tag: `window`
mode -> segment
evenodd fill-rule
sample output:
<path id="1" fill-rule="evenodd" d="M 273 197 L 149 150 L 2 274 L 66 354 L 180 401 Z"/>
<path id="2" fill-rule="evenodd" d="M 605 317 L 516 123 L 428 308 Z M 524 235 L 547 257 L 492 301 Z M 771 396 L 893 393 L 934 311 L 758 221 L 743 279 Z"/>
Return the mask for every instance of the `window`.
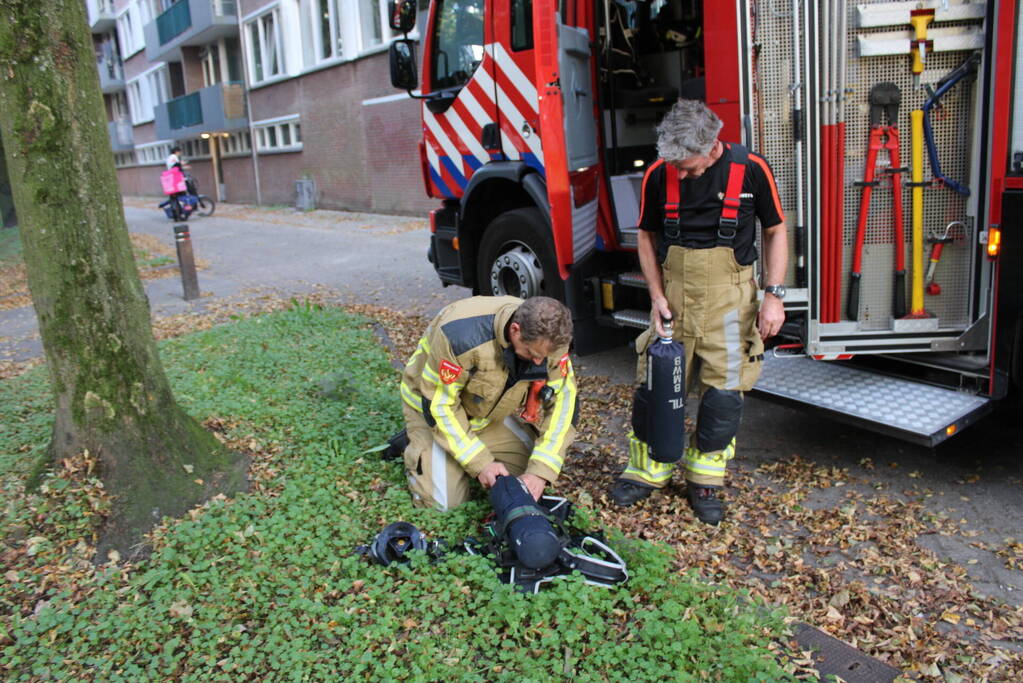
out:
<path id="1" fill-rule="evenodd" d="M 300 151 L 302 147 L 301 131 L 298 114 L 278 119 L 254 122 L 253 126 L 256 137 L 257 152 L 263 153 L 293 151 Z"/>
<path id="2" fill-rule="evenodd" d="M 358 0 L 359 21 L 361 33 L 361 48 L 366 50 L 390 41 L 395 35 L 388 25 L 388 0 Z"/>
<path id="3" fill-rule="evenodd" d="M 207 158 L 211 157 L 209 144 L 209 140 L 200 138 L 185 141 L 181 143 L 182 151 L 186 160 L 193 160 Z"/>
<path id="4" fill-rule="evenodd" d="M 155 68 L 149 70 L 127 84 L 127 89 L 132 121 L 135 126 L 154 119 L 154 108 L 168 101 L 168 84 L 167 69 L 165 64 L 161 64 Z"/>
<path id="5" fill-rule="evenodd" d="M 241 131 L 243 132 L 233 133 L 221 139 L 221 153 L 224 157 L 245 155 L 251 153 L 251 134 L 247 131 Z"/>
<path id="6" fill-rule="evenodd" d="M 120 91 L 110 95 L 110 107 L 112 119 L 116 121 L 127 120 L 130 118 L 130 111 L 127 97 L 124 91 Z"/>
<path id="7" fill-rule="evenodd" d="M 200 51 L 199 56 L 202 66 L 204 87 L 208 87 L 219 83 L 243 80 L 240 72 L 239 55 L 240 51 L 238 39 L 233 37 L 227 38 L 221 38 L 218 42 L 207 45 Z"/>
<path id="8" fill-rule="evenodd" d="M 338 0 L 300 0 L 300 10 L 303 62 L 305 67 L 311 67 L 321 62 L 343 56 L 341 31 L 342 25 Z"/>
<path id="9" fill-rule="evenodd" d="M 143 31 L 144 21 L 141 6 L 137 1 L 127 7 L 117 18 L 117 30 L 120 42 L 122 57 L 127 58 L 144 48 L 144 38 Z"/>
<path id="10" fill-rule="evenodd" d="M 135 165 L 136 161 L 136 154 L 133 152 L 116 152 L 114 155 L 115 167 L 121 168 Z"/>
<path id="11" fill-rule="evenodd" d="M 512 0 L 511 15 L 511 46 L 514 51 L 533 49 L 533 33 L 532 0 Z"/>
<path id="12" fill-rule="evenodd" d="M 432 85 L 434 89 L 458 87 L 465 84 L 482 61 L 484 36 L 483 12 L 484 0 L 439 0 L 435 11 L 438 18 L 433 39 L 433 62 Z"/>
<path id="13" fill-rule="evenodd" d="M 283 74 L 283 52 L 279 19 L 279 10 L 276 8 L 259 16 L 246 24 L 245 33 L 249 58 L 250 73 L 254 84 L 258 83 Z"/>
<path id="14" fill-rule="evenodd" d="M 138 165 L 164 165 L 171 152 L 172 146 L 172 141 L 161 141 L 137 146 L 136 147 L 135 153 Z"/>

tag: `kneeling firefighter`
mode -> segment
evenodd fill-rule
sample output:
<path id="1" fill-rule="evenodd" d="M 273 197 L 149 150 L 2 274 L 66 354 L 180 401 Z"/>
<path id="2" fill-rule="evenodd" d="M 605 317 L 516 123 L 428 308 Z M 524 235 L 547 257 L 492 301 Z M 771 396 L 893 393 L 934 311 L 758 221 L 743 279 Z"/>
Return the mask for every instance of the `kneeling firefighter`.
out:
<path id="1" fill-rule="evenodd" d="M 474 297 L 450 304 L 431 322 L 404 371 L 400 387 L 408 441 L 402 454 L 414 504 L 449 509 L 469 500 L 471 480 L 476 479 L 489 490 L 500 476 L 517 476 L 536 501 L 547 484 L 555 482 L 575 433 L 573 424 L 577 394 L 576 382 L 568 352 L 572 331 L 571 315 L 565 306 L 552 298 Z"/>
<path id="2" fill-rule="evenodd" d="M 646 419 L 642 390 L 636 394 L 628 464 L 610 493 L 614 502 L 621 506 L 633 505 L 669 483 L 676 462 L 683 461 L 689 502 L 700 521 L 715 525 L 724 517 L 724 505 L 717 493 L 724 484 L 727 461 L 733 457 L 744 392 L 752 388 L 759 376 L 766 339 L 778 333 L 784 320 L 782 281 L 787 267 L 787 234 L 775 181 L 766 160 L 741 146 L 720 141 L 721 120 L 699 100 L 679 100 L 657 127 L 659 160 L 649 168 L 643 182 L 643 197 L 638 244 L 639 259 L 651 298 L 651 327 L 636 340 L 639 382 L 646 377 L 648 349 L 657 337 L 670 337 L 684 344 L 687 390 L 698 388 L 701 394 L 695 436 L 689 446 L 669 452 L 651 450 L 651 431 L 666 427 Z M 756 219 L 763 228 L 765 253 L 764 296 L 759 307 L 752 266 L 758 257 L 755 241 Z M 673 329 L 666 333 L 661 319 L 673 319 Z"/>

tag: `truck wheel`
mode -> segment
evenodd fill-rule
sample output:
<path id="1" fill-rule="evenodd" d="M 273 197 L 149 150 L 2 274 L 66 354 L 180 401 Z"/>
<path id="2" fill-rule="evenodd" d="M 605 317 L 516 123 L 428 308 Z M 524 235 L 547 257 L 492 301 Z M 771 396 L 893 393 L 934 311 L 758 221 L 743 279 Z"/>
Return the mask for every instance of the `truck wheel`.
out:
<path id="1" fill-rule="evenodd" d="M 486 228 L 480 247 L 477 269 L 478 287 L 483 295 L 509 295 L 524 298 L 540 295 L 551 297 L 563 302 L 565 295 L 565 286 L 559 275 L 551 232 L 546 219 L 538 209 L 530 207 L 509 211 L 498 216 Z"/>

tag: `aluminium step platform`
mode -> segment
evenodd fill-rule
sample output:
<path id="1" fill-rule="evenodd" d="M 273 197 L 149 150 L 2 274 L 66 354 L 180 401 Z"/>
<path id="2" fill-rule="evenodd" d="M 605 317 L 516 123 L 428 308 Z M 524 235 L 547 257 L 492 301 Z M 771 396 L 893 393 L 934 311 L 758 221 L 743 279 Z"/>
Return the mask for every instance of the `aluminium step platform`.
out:
<path id="1" fill-rule="evenodd" d="M 880 374 L 839 361 L 820 361 L 804 356 L 777 355 L 769 351 L 765 356 L 762 375 L 752 392 L 760 398 L 822 413 L 834 419 L 932 448 L 982 417 L 994 407 L 991 399 L 946 388 Z"/>

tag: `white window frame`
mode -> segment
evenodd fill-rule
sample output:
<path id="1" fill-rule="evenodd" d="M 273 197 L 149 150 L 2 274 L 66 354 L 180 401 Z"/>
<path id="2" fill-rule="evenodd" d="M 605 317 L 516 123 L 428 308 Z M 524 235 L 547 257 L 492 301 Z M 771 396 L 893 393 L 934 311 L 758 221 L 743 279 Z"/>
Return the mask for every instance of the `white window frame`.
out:
<path id="1" fill-rule="evenodd" d="M 306 69 L 311 69 L 324 64 L 340 61 L 344 56 L 344 50 L 347 44 L 343 35 L 344 17 L 343 0 L 298 0 L 300 30 L 303 64 Z M 327 56 L 323 54 L 324 50 L 322 30 L 322 17 L 321 10 L 325 4 L 327 9 L 328 32 L 330 40 Z"/>
<path id="2" fill-rule="evenodd" d="M 291 115 L 253 122 L 252 126 L 257 153 L 262 154 L 269 154 L 301 151 L 303 147 L 301 129 L 300 114 Z M 284 143 L 284 138 L 288 138 L 288 144 Z"/>
<path id="3" fill-rule="evenodd" d="M 157 165 L 164 166 L 174 144 L 173 140 L 161 140 L 155 142 L 137 145 L 135 147 L 136 160 L 138 165 L 148 166 Z"/>
<path id="4" fill-rule="evenodd" d="M 398 34 L 389 27 L 388 0 L 357 0 L 351 4 L 357 11 L 358 15 L 355 22 L 359 31 L 359 44 L 362 54 L 384 49 Z M 374 19 L 380 23 L 381 35 L 379 40 L 368 35 L 374 23 Z M 377 3 L 375 19 L 372 4 Z"/>
<path id="5" fill-rule="evenodd" d="M 123 168 L 136 165 L 137 161 L 136 153 L 133 151 L 129 152 L 114 152 L 115 168 Z"/>
<path id="6" fill-rule="evenodd" d="M 220 142 L 220 150 L 222 158 L 228 158 L 244 156 L 249 156 L 251 153 L 251 133 L 247 130 L 229 134 L 227 137 L 222 138 Z"/>
<path id="7" fill-rule="evenodd" d="M 133 125 L 140 125 L 154 120 L 155 116 L 154 111 L 155 107 L 164 104 L 169 98 L 169 77 L 166 63 L 162 62 L 145 71 L 126 83 L 131 118 Z"/>
<path id="8" fill-rule="evenodd" d="M 207 159 L 211 158 L 209 139 L 199 138 L 188 139 L 180 142 L 183 151 L 184 158 L 190 161 Z"/>
<path id="9" fill-rule="evenodd" d="M 132 2 L 116 17 L 117 32 L 121 47 L 122 59 L 126 60 L 138 52 L 144 49 L 145 44 L 142 13 L 138 2 Z"/>
<path id="10" fill-rule="evenodd" d="M 284 38 L 286 25 L 282 22 L 283 8 L 281 2 L 261 9 L 248 17 L 242 22 L 243 46 L 250 80 L 253 85 L 257 85 L 282 79 L 288 77 L 287 68 L 293 62 L 285 53 L 285 42 Z M 256 58 L 252 37 L 252 29 L 255 25 L 257 31 L 261 58 L 264 63 L 262 69 L 263 73 L 262 77 L 257 79 Z M 267 47 L 272 44 L 275 49 L 277 58 L 277 72 L 273 74 L 267 74 L 266 61 Z M 264 20 L 268 15 L 273 15 L 274 34 L 272 43 L 267 42 Z"/>

